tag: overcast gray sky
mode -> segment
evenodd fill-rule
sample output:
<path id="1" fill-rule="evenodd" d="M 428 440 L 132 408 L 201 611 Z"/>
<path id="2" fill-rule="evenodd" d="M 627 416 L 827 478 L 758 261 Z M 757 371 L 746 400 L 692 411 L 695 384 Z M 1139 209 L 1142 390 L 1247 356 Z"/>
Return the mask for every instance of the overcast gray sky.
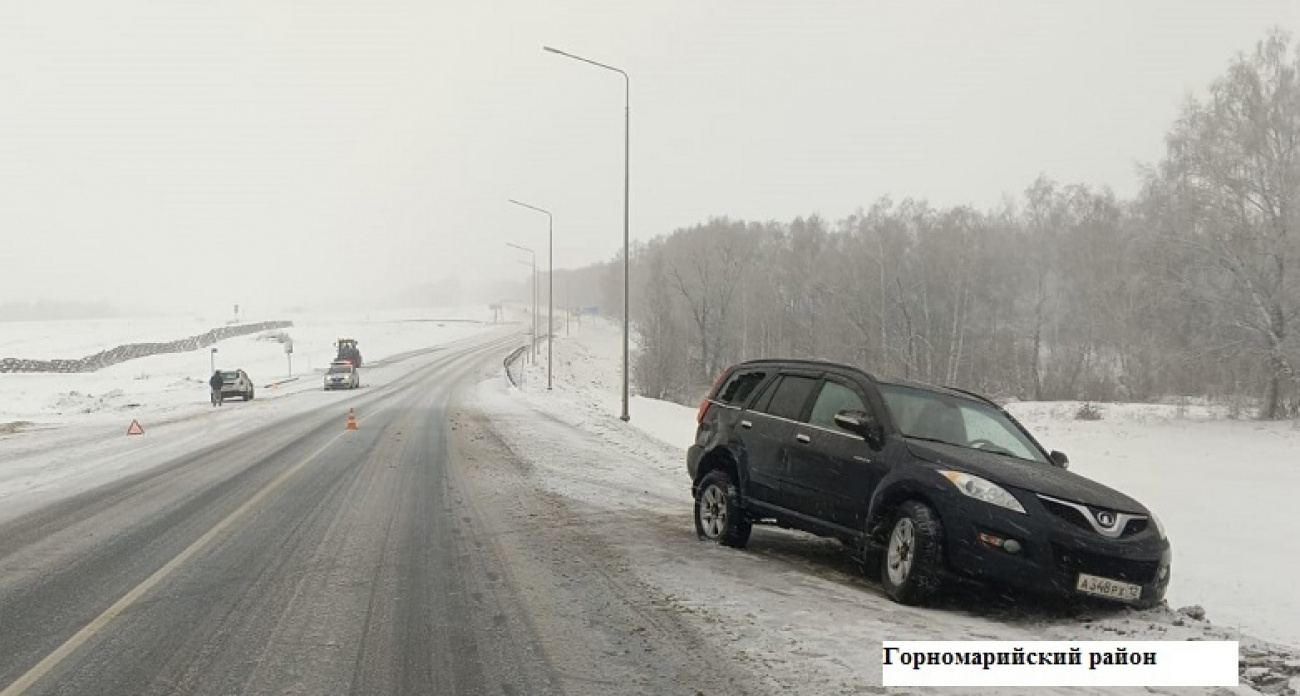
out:
<path id="1" fill-rule="evenodd" d="M 1044 172 L 1059 180 L 1111 186 L 1124 196 L 1137 189 L 1136 163 L 1156 160 L 1181 100 L 1219 75 L 1236 52 L 1250 49 L 1271 26 L 1300 30 L 1300 1 L 1273 1 L 833 2 L 657 0 L 653 2 L 487 0 L 480 2 L 222 2 L 43 0 L 0 4 L 0 301 L 95 299 L 126 306 L 185 308 L 240 302 L 255 307 L 310 301 L 345 282 L 381 291 L 454 275 L 475 279 L 524 274 L 504 241 L 545 248 L 545 217 L 506 204 L 511 196 L 549 207 L 556 213 L 555 265 L 567 268 L 609 258 L 621 246 L 623 87 L 618 75 L 541 52 L 544 43 L 622 67 L 632 75 L 632 236 L 641 240 L 718 215 L 769 220 L 816 213 L 835 220 L 885 194 L 991 207 Z"/>

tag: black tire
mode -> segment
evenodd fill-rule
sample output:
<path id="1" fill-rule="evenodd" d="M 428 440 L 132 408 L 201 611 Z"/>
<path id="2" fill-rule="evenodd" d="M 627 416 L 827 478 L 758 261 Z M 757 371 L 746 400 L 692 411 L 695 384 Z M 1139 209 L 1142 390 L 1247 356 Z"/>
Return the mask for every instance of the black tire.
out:
<path id="1" fill-rule="evenodd" d="M 943 531 L 942 522 L 932 508 L 922 502 L 910 500 L 899 506 L 888 529 L 880 564 L 880 577 L 884 588 L 891 598 L 903 605 L 920 605 L 940 589 L 943 570 Z"/>
<path id="2" fill-rule="evenodd" d="M 742 548 L 746 546 L 752 531 L 752 524 L 739 504 L 739 491 L 730 477 L 725 471 L 713 471 L 703 478 L 697 488 L 694 505 L 694 517 L 696 530 L 699 537 L 728 547 Z"/>
<path id="3" fill-rule="evenodd" d="M 254 397 L 254 392 L 251 388 L 246 394 L 244 400 L 247 401 L 251 401 Z"/>

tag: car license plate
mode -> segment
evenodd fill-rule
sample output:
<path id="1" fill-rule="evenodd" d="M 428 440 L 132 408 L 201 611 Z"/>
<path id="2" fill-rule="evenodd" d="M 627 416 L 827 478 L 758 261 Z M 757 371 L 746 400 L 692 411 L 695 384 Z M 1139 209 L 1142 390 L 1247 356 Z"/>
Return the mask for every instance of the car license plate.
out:
<path id="1" fill-rule="evenodd" d="M 1079 592 L 1091 595 L 1124 601 L 1138 601 L 1141 597 L 1141 585 L 1080 573 L 1077 581 L 1076 588 Z"/>

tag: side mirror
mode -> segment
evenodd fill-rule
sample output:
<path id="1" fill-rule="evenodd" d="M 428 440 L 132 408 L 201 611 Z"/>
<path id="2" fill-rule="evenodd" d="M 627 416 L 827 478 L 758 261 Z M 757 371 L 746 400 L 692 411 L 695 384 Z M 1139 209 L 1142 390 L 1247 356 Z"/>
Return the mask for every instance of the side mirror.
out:
<path id="1" fill-rule="evenodd" d="M 1053 464 L 1063 469 L 1068 469 L 1069 460 L 1067 456 L 1062 452 L 1054 450 L 1050 453 L 1049 458 Z"/>
<path id="2" fill-rule="evenodd" d="M 864 411 L 854 410 L 844 410 L 835 414 L 834 421 L 839 427 L 849 432 L 862 436 L 873 449 L 879 449 L 883 443 L 883 430 L 872 414 Z"/>

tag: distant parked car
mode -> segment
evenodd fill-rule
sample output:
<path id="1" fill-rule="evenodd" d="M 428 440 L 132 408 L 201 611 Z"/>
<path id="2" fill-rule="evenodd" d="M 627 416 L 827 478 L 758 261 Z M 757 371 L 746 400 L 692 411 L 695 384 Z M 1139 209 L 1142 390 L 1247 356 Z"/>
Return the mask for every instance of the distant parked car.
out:
<path id="1" fill-rule="evenodd" d="M 324 390 L 341 389 L 354 389 L 360 386 L 359 372 L 353 364 L 347 361 L 336 361 L 330 365 L 324 377 Z"/>
<path id="2" fill-rule="evenodd" d="M 246 372 L 241 369 L 231 371 L 221 371 L 223 382 L 221 390 L 223 399 L 228 399 L 233 396 L 239 396 L 245 401 L 252 400 L 256 394 L 253 382 Z"/>
<path id="3" fill-rule="evenodd" d="M 1171 548 L 1160 522 L 1146 507 L 1126 495 L 1067 470 L 1065 454 L 1046 451 L 1021 424 L 993 402 L 969 392 L 903 380 L 885 381 L 850 366 L 799 360 L 766 360 L 742 363 L 723 372 L 699 410 L 696 443 L 688 449 L 687 466 L 695 499 L 695 526 L 701 538 L 734 547 L 746 546 L 754 523 L 769 522 L 836 539 L 881 559 L 879 576 L 886 592 L 901 604 L 921 603 L 951 578 L 961 576 L 1053 593 L 1089 595 L 1145 607 L 1162 601 L 1170 579 Z"/>

